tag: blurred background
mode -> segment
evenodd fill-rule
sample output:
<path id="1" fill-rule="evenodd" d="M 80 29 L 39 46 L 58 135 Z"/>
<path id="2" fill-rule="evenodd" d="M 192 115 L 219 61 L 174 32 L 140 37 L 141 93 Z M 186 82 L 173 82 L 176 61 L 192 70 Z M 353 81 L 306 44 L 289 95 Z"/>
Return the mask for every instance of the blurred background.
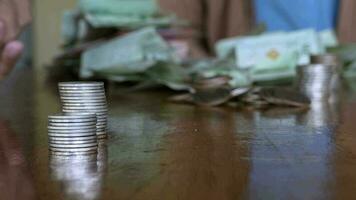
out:
<path id="1" fill-rule="evenodd" d="M 33 56 L 34 65 L 39 69 L 45 64 L 50 63 L 54 56 L 59 53 L 62 42 L 61 37 L 61 21 L 64 10 L 73 8 L 77 2 L 73 0 L 64 0 L 60 1 L 54 0 L 45 0 L 47 1 L 34 0 L 33 9 L 33 36 L 34 40 L 33 43 L 35 47 Z"/>

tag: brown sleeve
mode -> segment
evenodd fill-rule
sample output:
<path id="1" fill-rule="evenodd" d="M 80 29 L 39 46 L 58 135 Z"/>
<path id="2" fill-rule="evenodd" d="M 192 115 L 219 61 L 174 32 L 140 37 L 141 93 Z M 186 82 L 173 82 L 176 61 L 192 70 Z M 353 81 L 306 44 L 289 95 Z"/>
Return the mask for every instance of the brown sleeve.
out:
<path id="1" fill-rule="evenodd" d="M 187 41 L 190 47 L 190 55 L 193 57 L 201 57 L 207 55 L 206 51 L 203 47 L 201 42 L 203 38 L 204 16 L 204 7 L 203 0 L 158 0 L 161 8 L 164 12 L 169 12 L 174 13 L 180 18 L 188 22 L 189 26 L 185 28 L 187 33 L 189 33 Z"/>
<path id="2" fill-rule="evenodd" d="M 342 0 L 341 2 L 340 0 L 340 5 L 338 27 L 338 31 L 337 29 L 339 39 L 341 43 L 345 43 L 356 42 L 356 1 L 354 0 Z"/>

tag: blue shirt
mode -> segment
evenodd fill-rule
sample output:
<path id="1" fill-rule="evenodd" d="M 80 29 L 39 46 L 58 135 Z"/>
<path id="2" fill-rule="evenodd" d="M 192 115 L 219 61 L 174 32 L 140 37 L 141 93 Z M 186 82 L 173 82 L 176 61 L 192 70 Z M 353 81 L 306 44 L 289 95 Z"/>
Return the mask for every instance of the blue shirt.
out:
<path id="1" fill-rule="evenodd" d="M 256 17 L 257 23 L 264 23 L 267 27 L 267 31 L 290 31 L 299 29 L 312 28 L 318 31 L 333 28 L 335 29 L 338 12 L 339 4 L 339 0 L 255 0 L 255 7 Z"/>

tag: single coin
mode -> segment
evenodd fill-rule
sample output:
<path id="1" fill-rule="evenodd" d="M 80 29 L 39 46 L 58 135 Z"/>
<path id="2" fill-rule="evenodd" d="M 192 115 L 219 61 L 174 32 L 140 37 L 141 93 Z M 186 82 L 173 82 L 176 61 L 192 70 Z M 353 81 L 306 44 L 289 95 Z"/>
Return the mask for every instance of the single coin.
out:
<path id="1" fill-rule="evenodd" d="M 82 100 L 63 100 L 62 98 L 61 103 L 62 104 L 103 104 L 107 105 L 107 103 L 105 99 L 99 100 L 92 99 Z"/>
<path id="2" fill-rule="evenodd" d="M 76 93 L 74 94 L 79 93 L 103 93 L 105 92 L 104 88 L 99 89 L 95 88 L 93 89 L 59 89 L 59 92 L 62 93 Z"/>
<path id="3" fill-rule="evenodd" d="M 82 111 L 87 112 L 89 111 L 97 114 L 99 113 L 102 115 L 104 115 L 100 113 L 106 113 L 108 112 L 108 109 L 101 109 L 103 110 L 95 109 L 74 109 L 72 108 L 68 109 L 62 108 L 62 111 L 65 113 L 70 113 Z M 103 116 L 97 115 L 98 119 L 99 118 Z"/>
<path id="4" fill-rule="evenodd" d="M 50 149 L 51 156 L 76 156 L 91 155 L 95 155 L 96 157 L 97 153 L 97 150 L 93 150 L 80 152 L 70 152 L 58 151 L 54 151 Z"/>
<path id="5" fill-rule="evenodd" d="M 102 82 L 86 81 L 78 81 L 76 82 L 59 82 L 58 85 L 60 87 L 64 87 L 69 86 L 76 87 L 80 86 L 87 87 L 95 87 L 93 86 L 97 87 L 99 86 L 104 87 L 104 83 Z"/>
<path id="6" fill-rule="evenodd" d="M 74 101 L 80 100 L 83 101 L 106 101 L 106 96 L 100 95 L 94 95 L 96 96 L 92 95 L 94 96 L 60 96 L 60 98 L 62 102 L 64 101 L 68 102 L 73 100 Z"/>
<path id="7" fill-rule="evenodd" d="M 66 123 L 50 122 L 48 124 L 49 126 L 64 127 L 77 127 L 90 126 L 95 125 L 98 123 L 95 121 L 91 121 L 93 122 L 89 122 L 75 123 Z"/>
<path id="8" fill-rule="evenodd" d="M 82 118 L 76 119 L 50 119 L 48 120 L 50 124 L 51 123 L 90 123 L 98 121 L 96 120 L 96 116 L 95 118 L 81 119 Z"/>
<path id="9" fill-rule="evenodd" d="M 68 115 L 63 113 L 63 114 L 52 115 L 48 116 L 48 119 L 51 120 L 69 120 L 86 119 L 94 119 L 96 118 L 96 114 L 92 113 L 88 113 L 82 112 L 84 113 L 77 114 L 73 115 L 75 114 Z"/>
<path id="10" fill-rule="evenodd" d="M 62 105 L 62 108 L 65 109 L 81 110 L 85 109 L 92 110 L 98 110 L 102 111 L 103 110 L 107 111 L 108 109 L 108 107 L 106 105 L 102 106 L 88 106 L 90 105 L 84 106 L 70 106 Z"/>
<path id="11" fill-rule="evenodd" d="M 66 148 L 71 149 L 82 148 L 86 148 L 97 147 L 98 145 L 97 141 L 93 143 L 77 144 L 63 144 L 53 143 L 49 143 L 50 148 Z"/>
<path id="12" fill-rule="evenodd" d="M 65 142 L 78 141 L 92 141 L 97 139 L 97 136 L 95 135 L 90 135 L 90 136 L 74 137 L 49 137 L 49 140 L 55 142 L 63 142 L 61 141 Z"/>
<path id="13" fill-rule="evenodd" d="M 53 126 L 49 125 L 47 126 L 49 130 L 91 130 L 96 128 L 95 122 L 93 125 L 81 126 Z"/>
<path id="14" fill-rule="evenodd" d="M 61 106 L 107 106 L 107 103 L 103 102 L 98 103 L 96 102 L 92 103 L 94 102 L 89 102 L 73 103 L 69 103 L 65 102 L 61 104 L 63 105 Z"/>
<path id="15" fill-rule="evenodd" d="M 61 152 L 80 152 L 93 151 L 97 151 L 98 147 L 99 146 L 93 146 L 93 147 L 77 148 L 66 148 L 50 147 L 51 152 L 52 151 Z"/>
<path id="16" fill-rule="evenodd" d="M 97 133 L 95 132 L 93 132 L 89 134 L 79 133 L 72 133 L 68 134 L 60 133 L 48 133 L 49 138 L 52 139 L 64 138 L 71 139 L 69 138 L 77 139 L 79 137 L 92 137 L 97 136 Z"/>
<path id="17" fill-rule="evenodd" d="M 107 134 L 103 134 L 96 136 L 98 137 L 98 141 L 99 140 L 107 139 Z"/>
<path id="18" fill-rule="evenodd" d="M 97 138 L 89 140 L 78 139 L 74 140 L 65 140 L 67 141 L 59 140 L 55 140 L 51 138 L 49 139 L 49 143 L 56 144 L 92 144 L 97 143 Z"/>

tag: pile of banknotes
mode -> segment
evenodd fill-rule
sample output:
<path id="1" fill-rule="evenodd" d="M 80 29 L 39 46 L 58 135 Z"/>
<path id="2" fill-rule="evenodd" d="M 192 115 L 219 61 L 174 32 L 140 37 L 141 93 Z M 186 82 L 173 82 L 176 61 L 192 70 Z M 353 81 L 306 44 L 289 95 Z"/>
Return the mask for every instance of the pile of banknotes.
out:
<path id="1" fill-rule="evenodd" d="M 77 8 L 66 12 L 63 18 L 63 36 L 65 43 L 63 51 L 55 60 L 54 66 L 59 66 L 63 69 L 69 69 L 81 79 L 102 79 L 120 83 L 125 82 L 136 83 L 140 85 L 162 85 L 174 90 L 185 91 L 189 92 L 191 96 L 196 92 L 196 83 L 202 80 L 212 81 L 216 78 L 228 78 L 226 83 L 230 89 L 251 88 L 255 86 L 279 85 L 290 86 L 298 80 L 309 88 L 314 82 L 308 78 L 317 77 L 321 74 L 327 75 L 324 81 L 335 80 L 329 77 L 341 74 L 345 77 L 356 77 L 356 45 L 339 45 L 336 35 L 333 30 L 326 30 L 319 32 L 312 29 L 307 29 L 288 32 L 264 32 L 257 34 L 223 39 L 215 44 L 215 57 L 206 58 L 195 60 L 182 56 L 173 43 L 171 38 L 185 41 L 184 29 L 186 23 L 171 14 L 162 12 L 155 0 L 109 0 L 105 1 L 89 0 L 80 0 Z M 331 73 L 327 67 L 313 75 L 314 69 L 308 65 L 321 63 L 313 63 L 311 57 L 330 54 L 335 55 L 340 58 L 340 68 Z M 224 93 L 227 100 L 231 97 L 225 88 L 219 88 L 218 92 Z M 304 74 L 303 79 L 297 73 L 299 69 L 299 74 Z M 193 99 L 199 99 L 196 93 Z M 304 66 L 302 69 L 297 66 Z"/>

